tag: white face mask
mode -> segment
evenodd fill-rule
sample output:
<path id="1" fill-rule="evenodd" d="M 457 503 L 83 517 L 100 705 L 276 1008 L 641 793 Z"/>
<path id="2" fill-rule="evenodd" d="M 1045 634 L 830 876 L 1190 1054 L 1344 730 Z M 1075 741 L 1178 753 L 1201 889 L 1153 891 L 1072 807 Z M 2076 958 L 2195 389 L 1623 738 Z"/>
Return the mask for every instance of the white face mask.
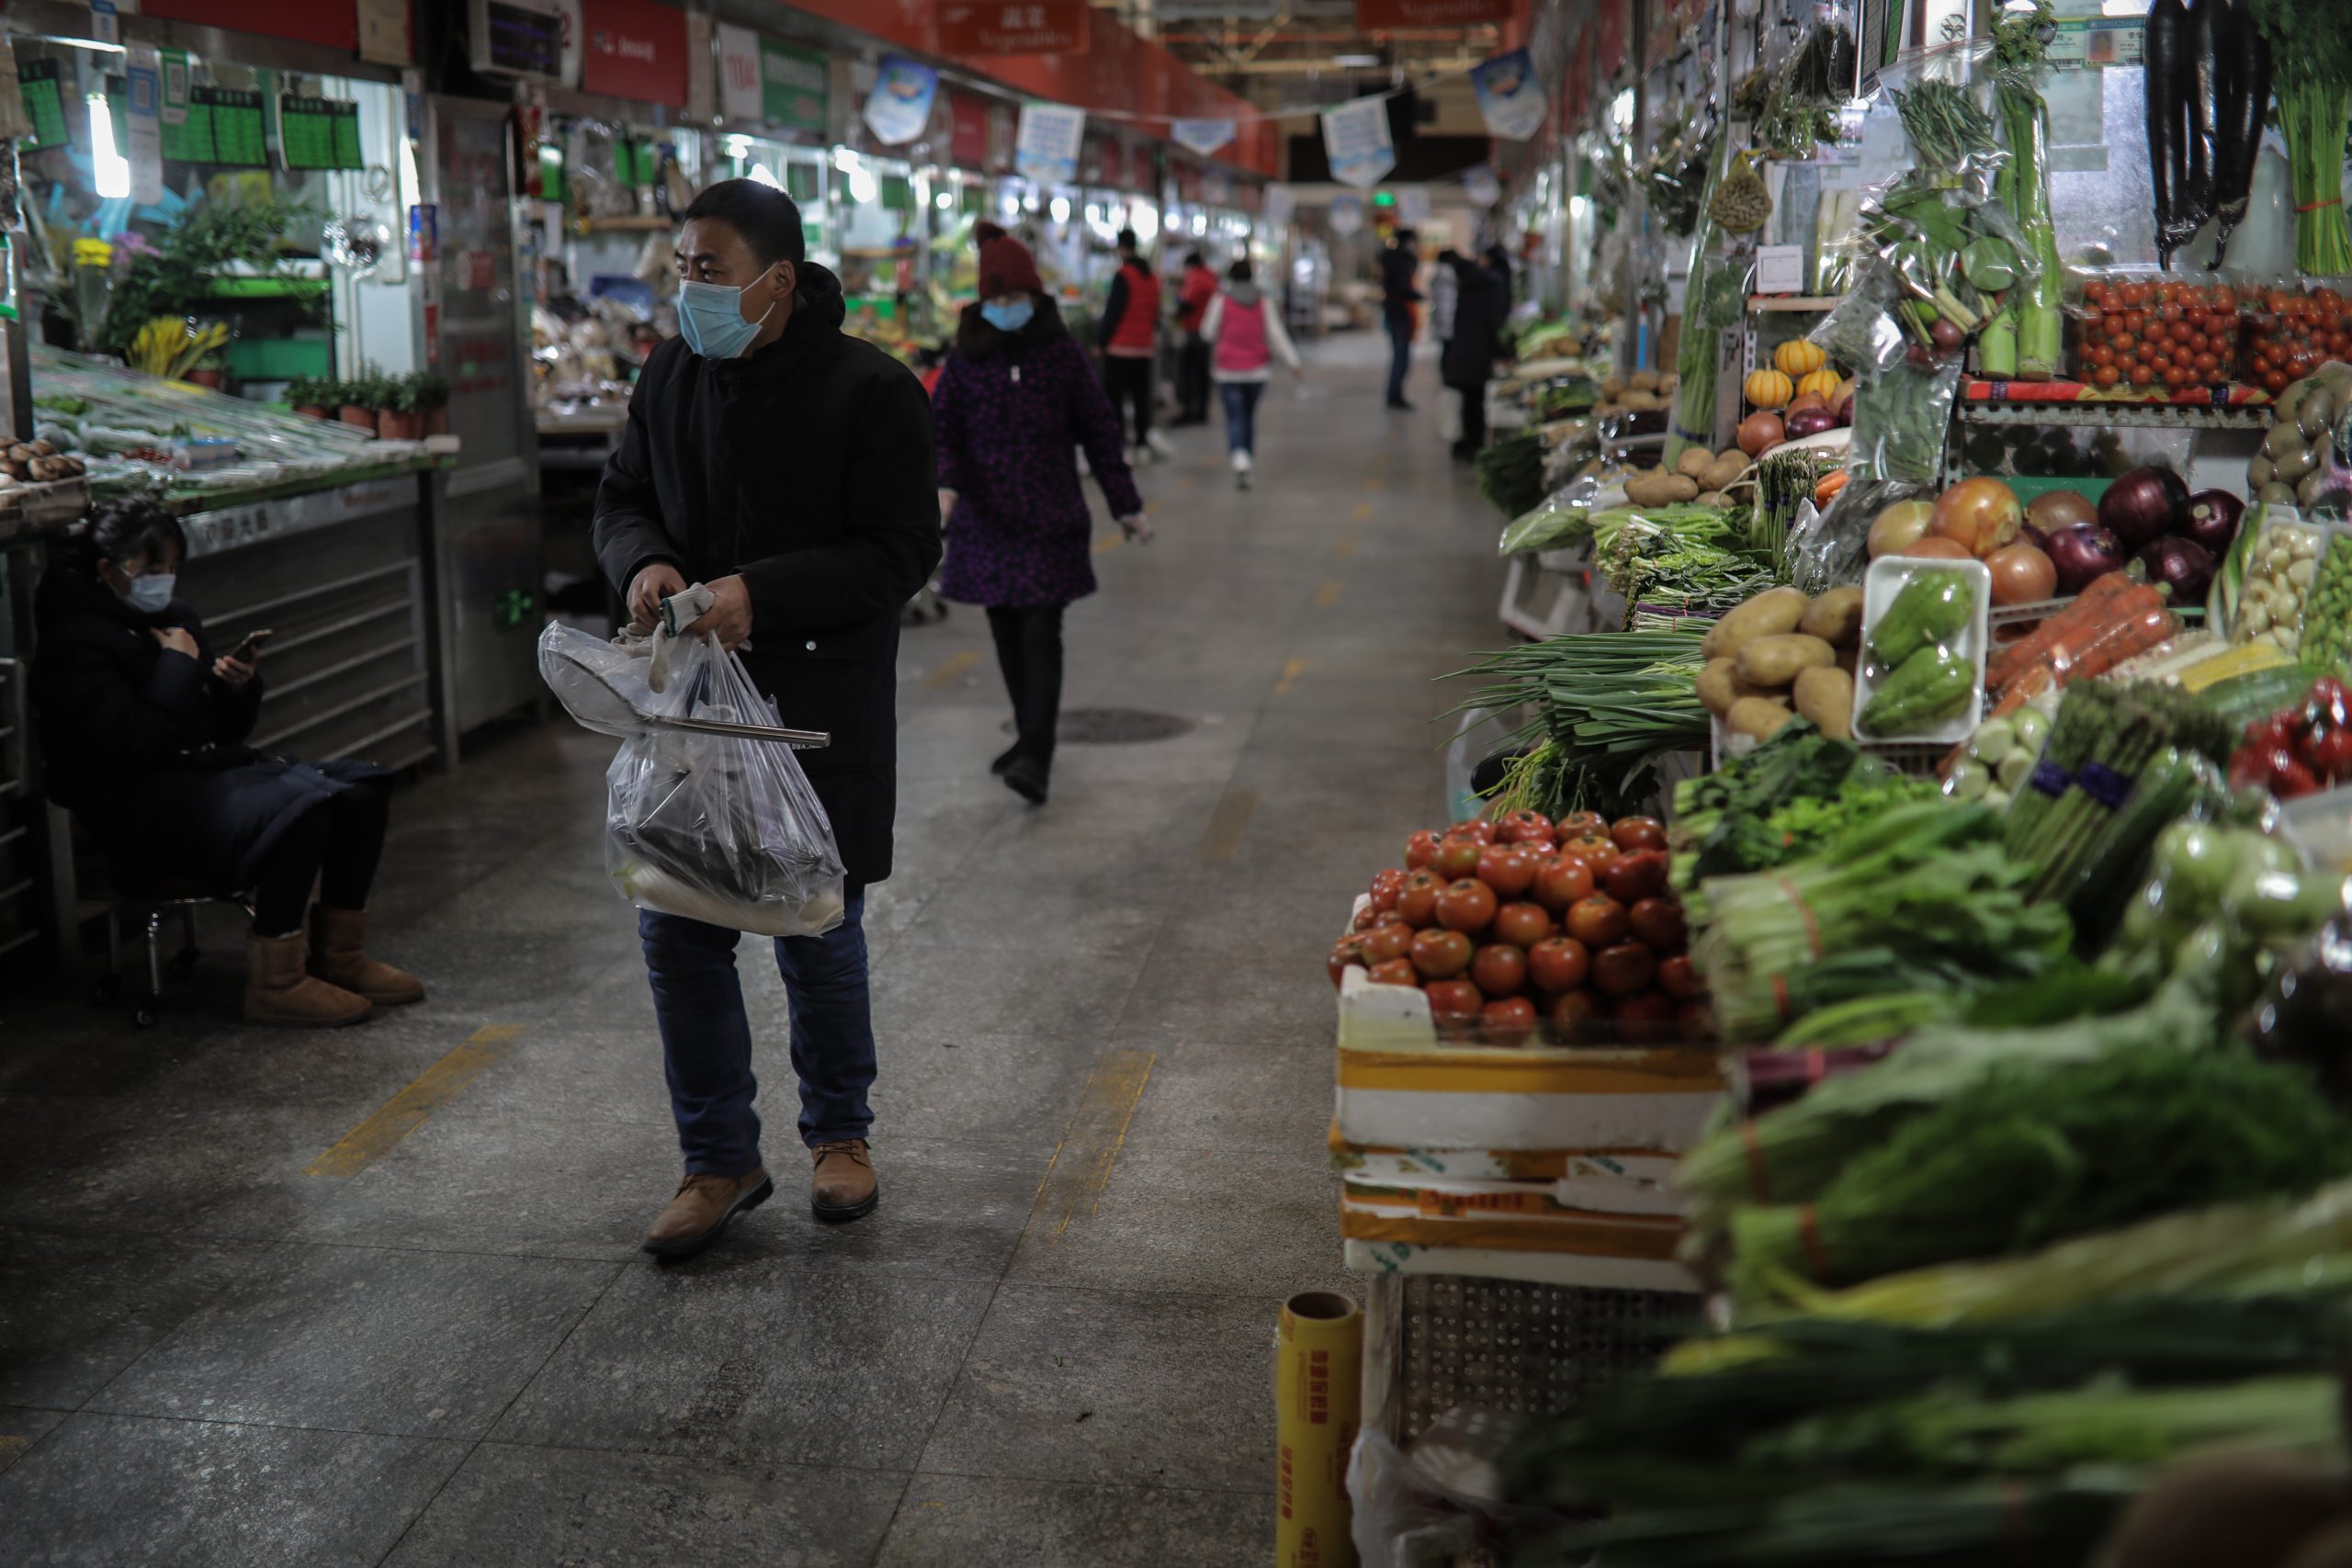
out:
<path id="1" fill-rule="evenodd" d="M 682 281 L 678 307 L 681 333 L 692 352 L 708 358 L 729 359 L 743 354 L 775 310 L 774 300 L 757 320 L 748 320 L 741 315 L 741 301 L 748 288 L 764 280 L 774 267 L 768 268 L 749 285 L 738 288 L 694 280 Z"/>
<path id="2" fill-rule="evenodd" d="M 146 574 L 131 579 L 122 596 L 126 602 L 137 609 L 151 614 L 164 610 L 171 601 L 175 584 L 175 573 Z"/>

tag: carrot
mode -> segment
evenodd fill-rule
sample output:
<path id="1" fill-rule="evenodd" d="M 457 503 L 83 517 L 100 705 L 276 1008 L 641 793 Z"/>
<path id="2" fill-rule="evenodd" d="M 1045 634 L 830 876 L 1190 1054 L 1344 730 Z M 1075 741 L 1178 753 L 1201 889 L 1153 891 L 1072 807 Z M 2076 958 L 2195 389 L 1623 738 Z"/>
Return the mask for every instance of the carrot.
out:
<path id="1" fill-rule="evenodd" d="M 2069 605 L 2040 623 L 2029 636 L 1996 650 L 1987 671 L 1987 686 L 2005 686 L 2011 676 L 2061 643 L 2108 618 L 2120 597 L 2136 586 L 2145 590 L 2146 584 L 2135 584 L 2128 574 L 2117 570 L 2095 579 Z"/>
<path id="2" fill-rule="evenodd" d="M 2004 715 L 2049 686 L 2099 676 L 2121 662 L 2154 649 L 2178 633 L 2180 624 L 2160 592 L 2144 583 L 2130 583 L 2122 592 L 2107 595 L 2109 602 L 2097 620 L 2075 625 L 2046 643 L 2024 666 L 2013 668 L 1996 687 L 1988 680 L 1988 688 L 1999 692 L 1993 716 Z"/>
<path id="3" fill-rule="evenodd" d="M 1843 468 L 1832 471 L 1822 478 L 1817 484 L 1814 495 L 1815 505 L 1818 508 L 1826 508 L 1828 502 L 1847 485 L 1849 476 Z"/>

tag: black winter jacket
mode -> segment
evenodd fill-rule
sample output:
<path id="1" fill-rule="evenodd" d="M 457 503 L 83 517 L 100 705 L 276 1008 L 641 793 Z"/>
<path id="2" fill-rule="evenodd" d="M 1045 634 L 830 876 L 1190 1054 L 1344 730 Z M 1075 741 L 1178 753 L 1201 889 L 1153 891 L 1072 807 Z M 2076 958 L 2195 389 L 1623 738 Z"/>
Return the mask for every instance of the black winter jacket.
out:
<path id="1" fill-rule="evenodd" d="M 1457 257 L 1452 264 L 1459 285 L 1452 335 L 1445 344 L 1440 365 L 1442 380 L 1448 387 L 1467 389 L 1481 388 L 1492 378 L 1494 364 L 1500 352 L 1502 328 L 1509 313 L 1509 285 L 1485 265 L 1471 257 Z"/>
<path id="2" fill-rule="evenodd" d="M 622 593 L 641 567 L 666 560 L 693 582 L 740 572 L 751 594 L 754 626 L 741 657 L 757 684 L 776 701 L 784 725 L 829 731 L 831 747 L 797 755 L 831 819 L 850 882 L 862 887 L 890 874 L 895 794 L 895 688 L 899 613 L 939 564 L 942 547 L 929 404 L 918 378 L 882 350 L 841 332 L 844 310 L 840 282 L 821 265 L 802 265 L 797 302 L 783 337 L 746 359 L 709 360 L 673 339 L 654 350 L 635 386 L 623 442 L 604 471 L 593 534 L 602 570 Z"/>
<path id="3" fill-rule="evenodd" d="M 1378 262 L 1385 312 L 1402 315 L 1410 304 L 1422 300 L 1424 297 L 1415 285 L 1419 264 L 1419 254 L 1411 249 L 1392 245 L 1381 252 Z"/>
<path id="4" fill-rule="evenodd" d="M 153 615 L 135 609 L 85 568 L 61 563 L 45 573 L 35 596 L 36 643 L 30 677 L 48 795 L 69 808 L 123 873 L 136 880 L 185 879 L 223 895 L 249 890 L 277 837 L 308 810 L 344 789 L 390 776 L 365 762 L 309 763 L 257 751 L 243 743 L 260 713 L 262 677 L 234 690 L 210 674 L 214 655 L 194 610 L 177 600 Z M 163 649 L 153 633 L 174 626 L 185 627 L 198 642 L 198 659 Z"/>

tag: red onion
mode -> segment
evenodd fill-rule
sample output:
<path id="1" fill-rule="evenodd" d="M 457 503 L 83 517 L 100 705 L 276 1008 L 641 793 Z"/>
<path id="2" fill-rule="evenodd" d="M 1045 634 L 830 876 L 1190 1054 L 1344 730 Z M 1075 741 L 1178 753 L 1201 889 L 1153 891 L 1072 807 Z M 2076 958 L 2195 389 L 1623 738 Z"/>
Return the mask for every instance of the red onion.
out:
<path id="1" fill-rule="evenodd" d="M 2148 571 L 2150 581 L 2170 587 L 2170 602 L 2176 605 L 2202 604 L 2214 570 L 2214 557 L 2203 545 L 2186 537 L 2167 537 L 2155 540 L 2143 547 L 2137 558 Z"/>
<path id="2" fill-rule="evenodd" d="M 2179 532 L 2187 520 L 2189 498 L 2186 483 L 2169 467 L 2148 465 L 2128 471 L 2112 483 L 2098 502 L 2098 519 L 2126 549 L 2135 549 L 2165 536 Z"/>
<path id="3" fill-rule="evenodd" d="M 2060 529 L 2050 536 L 2046 550 L 2058 572 L 2058 592 L 2063 595 L 2077 594 L 2093 580 L 2125 566 L 2125 555 L 2114 534 L 2098 524 L 2081 524 Z"/>
<path id="4" fill-rule="evenodd" d="M 2222 490 L 2209 490 L 2198 492 L 2190 498 L 2188 519 L 2181 536 L 2191 539 L 2217 557 L 2225 554 L 2235 540 L 2245 505 L 2240 497 Z"/>
<path id="5" fill-rule="evenodd" d="M 1788 439 L 1795 440 L 1821 434 L 1837 427 L 1836 416 L 1825 408 L 1808 408 L 1790 414 L 1785 421 L 1785 429 Z"/>

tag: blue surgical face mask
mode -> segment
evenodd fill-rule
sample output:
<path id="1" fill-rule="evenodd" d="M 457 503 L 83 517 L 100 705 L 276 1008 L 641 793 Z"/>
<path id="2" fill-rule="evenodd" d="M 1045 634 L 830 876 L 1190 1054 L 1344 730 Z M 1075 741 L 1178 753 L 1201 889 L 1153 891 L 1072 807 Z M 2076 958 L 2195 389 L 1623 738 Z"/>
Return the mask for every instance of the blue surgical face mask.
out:
<path id="1" fill-rule="evenodd" d="M 761 330 L 775 303 L 756 320 L 746 320 L 741 313 L 741 300 L 746 288 L 691 280 L 682 282 L 678 308 L 681 333 L 694 353 L 715 359 L 730 359 L 742 354 Z M 764 271 L 754 284 L 766 277 Z"/>
<path id="2" fill-rule="evenodd" d="M 151 614 L 164 610 L 171 601 L 175 582 L 175 573 L 144 575 L 131 579 L 128 589 L 123 595 L 126 602 L 138 610 Z"/>
<path id="3" fill-rule="evenodd" d="M 981 306 L 981 314 L 988 323 L 1002 332 L 1018 332 L 1031 321 L 1035 313 L 1035 303 L 1025 299 L 1018 301 L 1006 303 L 988 302 Z"/>

